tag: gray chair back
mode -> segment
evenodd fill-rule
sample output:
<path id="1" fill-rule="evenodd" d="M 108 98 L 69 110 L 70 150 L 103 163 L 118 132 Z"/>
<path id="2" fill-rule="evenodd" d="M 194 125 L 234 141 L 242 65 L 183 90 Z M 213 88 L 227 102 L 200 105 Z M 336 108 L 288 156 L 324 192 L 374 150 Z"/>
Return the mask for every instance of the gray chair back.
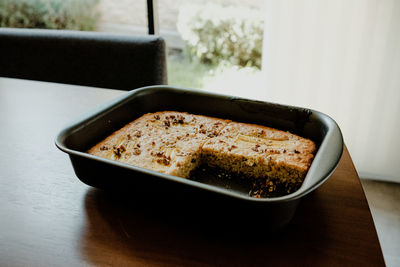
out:
<path id="1" fill-rule="evenodd" d="M 121 35 L 92 32 L 87 32 L 56 30 L 0 28 L 0 77 L 7 77 L 72 84 L 106 88 L 128 90 L 144 86 L 162 84 L 167 84 L 165 41 L 159 36 L 139 36 Z"/>

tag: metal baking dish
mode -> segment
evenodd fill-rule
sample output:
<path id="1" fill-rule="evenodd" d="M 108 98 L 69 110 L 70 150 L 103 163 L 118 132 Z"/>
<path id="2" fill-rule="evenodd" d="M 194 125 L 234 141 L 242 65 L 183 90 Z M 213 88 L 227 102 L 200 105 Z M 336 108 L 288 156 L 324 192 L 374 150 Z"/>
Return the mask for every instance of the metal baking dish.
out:
<path id="1" fill-rule="evenodd" d="M 247 221 L 252 214 L 256 214 L 257 220 L 262 222 L 269 230 L 275 230 L 285 225 L 292 219 L 300 199 L 321 185 L 332 174 L 340 160 L 343 149 L 343 140 L 341 132 L 336 122 L 323 113 L 313 110 L 210 93 L 202 91 L 165 86 L 150 86 L 131 91 L 112 101 L 97 108 L 62 130 L 56 138 L 56 144 L 58 148 L 69 154 L 75 173 L 80 180 L 88 185 L 109 190 L 114 189 L 128 191 L 131 196 L 141 203 L 168 203 L 170 209 L 177 206 L 186 207 L 183 211 L 194 210 L 203 217 L 216 216 L 232 221 Z M 288 195 L 270 198 L 254 198 L 249 196 L 245 190 L 238 185 L 228 188 L 216 179 L 206 179 L 205 183 L 172 176 L 91 155 L 85 152 L 90 147 L 127 123 L 146 113 L 164 110 L 183 111 L 191 113 L 229 119 L 235 121 L 264 125 L 288 131 L 310 139 L 316 142 L 318 149 L 314 160 L 300 189 Z"/>

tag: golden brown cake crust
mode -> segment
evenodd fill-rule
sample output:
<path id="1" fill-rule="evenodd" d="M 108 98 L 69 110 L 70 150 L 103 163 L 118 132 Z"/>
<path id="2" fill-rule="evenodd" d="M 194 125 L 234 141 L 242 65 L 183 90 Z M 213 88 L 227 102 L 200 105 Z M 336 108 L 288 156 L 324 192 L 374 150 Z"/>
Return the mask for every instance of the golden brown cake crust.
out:
<path id="1" fill-rule="evenodd" d="M 201 163 L 205 163 L 212 167 L 219 167 L 228 171 L 256 178 L 272 177 L 288 184 L 298 184 L 302 182 L 313 160 L 316 147 L 313 141 L 287 132 L 263 126 L 244 123 L 175 111 L 162 111 L 144 115 L 115 132 L 89 150 L 90 154 L 119 161 L 159 172 L 181 177 L 188 178 L 191 171 Z"/>
<path id="2" fill-rule="evenodd" d="M 189 176 L 190 171 L 198 165 L 201 157 L 201 148 L 207 139 L 217 136 L 221 130 L 229 121 L 198 115 L 192 115 L 184 112 L 166 111 L 162 112 L 150 113 L 146 114 L 125 126 L 91 148 L 88 152 L 91 154 L 115 160 L 133 165 L 168 174 L 186 178 Z"/>
<path id="3" fill-rule="evenodd" d="M 314 156 L 315 145 L 312 141 L 293 134 L 264 126 L 250 124 L 231 122 L 223 129 L 218 137 L 208 140 L 203 146 L 203 156 L 209 164 L 220 167 L 228 171 L 256 178 L 272 177 L 277 178 L 284 182 L 297 184 L 302 182 L 310 166 Z"/>

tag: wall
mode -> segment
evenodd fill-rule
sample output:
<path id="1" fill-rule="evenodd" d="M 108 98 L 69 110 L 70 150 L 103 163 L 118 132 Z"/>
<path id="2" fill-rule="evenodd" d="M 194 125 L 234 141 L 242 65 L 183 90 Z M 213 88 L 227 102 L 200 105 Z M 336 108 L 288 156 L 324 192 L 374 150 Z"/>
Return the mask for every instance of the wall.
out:
<path id="1" fill-rule="evenodd" d="M 353 158 L 356 167 L 361 177 L 395 181 L 400 182 L 400 1 L 392 0 L 266 0 L 266 14 L 263 59 L 263 73 L 266 78 L 265 87 L 265 99 L 270 101 L 308 107 L 327 113 L 337 121 L 343 132 L 346 144 Z"/>

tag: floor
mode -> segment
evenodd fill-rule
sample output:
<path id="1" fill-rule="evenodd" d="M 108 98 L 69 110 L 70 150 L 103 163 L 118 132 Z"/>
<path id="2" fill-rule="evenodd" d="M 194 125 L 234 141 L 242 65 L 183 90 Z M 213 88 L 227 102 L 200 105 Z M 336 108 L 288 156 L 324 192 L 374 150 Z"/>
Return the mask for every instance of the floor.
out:
<path id="1" fill-rule="evenodd" d="M 362 179 L 362 184 L 370 207 L 377 231 L 387 267 L 390 267 L 400 266 L 400 183 L 383 182 L 365 179 Z"/>

